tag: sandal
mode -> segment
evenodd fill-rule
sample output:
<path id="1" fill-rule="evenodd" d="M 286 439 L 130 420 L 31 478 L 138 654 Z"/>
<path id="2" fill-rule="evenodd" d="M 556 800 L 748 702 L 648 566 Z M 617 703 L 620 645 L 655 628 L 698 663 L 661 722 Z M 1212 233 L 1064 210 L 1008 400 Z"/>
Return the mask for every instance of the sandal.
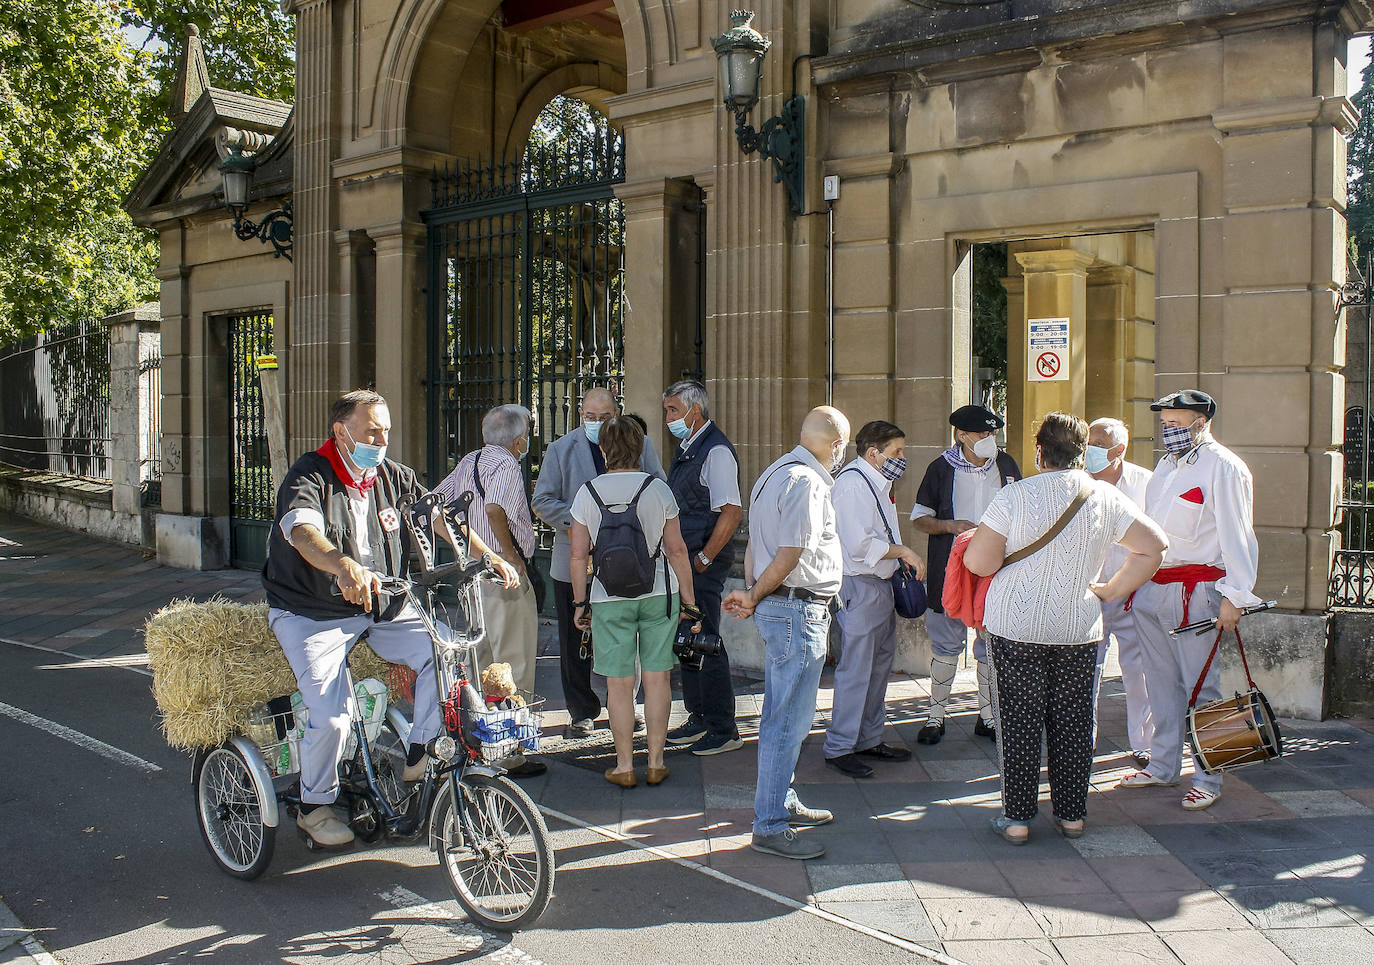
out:
<path id="1" fill-rule="evenodd" d="M 1010 820 L 1003 815 L 990 819 L 992 829 L 1012 845 L 1023 845 L 1028 842 L 1029 834 L 1029 828 L 1028 823 Z"/>
<path id="2" fill-rule="evenodd" d="M 1065 838 L 1078 838 L 1083 835 L 1085 828 L 1085 822 L 1082 818 L 1076 821 L 1066 821 L 1061 819 L 1056 816 L 1052 816 L 1052 822 L 1058 832 Z"/>

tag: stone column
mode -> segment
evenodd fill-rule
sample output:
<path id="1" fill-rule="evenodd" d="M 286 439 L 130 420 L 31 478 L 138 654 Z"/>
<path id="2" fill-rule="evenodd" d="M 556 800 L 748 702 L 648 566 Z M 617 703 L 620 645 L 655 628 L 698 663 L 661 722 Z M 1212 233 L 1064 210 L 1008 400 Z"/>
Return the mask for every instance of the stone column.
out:
<path id="1" fill-rule="evenodd" d="M 1088 267 L 1095 261 L 1092 256 L 1079 250 L 1060 250 L 1016 252 L 1014 256 L 1023 269 L 1024 292 L 1020 317 L 1011 321 L 1008 340 L 1008 415 L 1018 420 L 1020 447 L 1012 453 L 1022 467 L 1034 466 L 1034 423 L 1047 412 L 1057 410 L 1083 415 L 1086 410 L 1086 328 Z M 1030 319 L 1066 318 L 1070 320 L 1069 338 L 1068 379 L 1063 381 L 1032 382 L 1028 380 L 1029 367 L 1035 360 L 1029 356 L 1027 336 Z"/>
<path id="2" fill-rule="evenodd" d="M 422 474 L 426 471 L 427 414 L 424 381 L 427 377 L 425 267 L 426 230 L 422 224 L 407 221 L 369 230 L 369 235 L 375 243 L 376 263 L 376 304 L 382 307 L 378 326 L 387 333 L 376 341 L 376 390 L 388 399 L 393 425 L 388 455 L 411 466 Z"/>
<path id="3" fill-rule="evenodd" d="M 109 329 L 110 359 L 110 388 L 109 429 L 111 441 L 111 472 L 113 508 L 115 513 L 137 516 L 141 510 L 140 499 L 143 427 L 149 418 L 144 408 L 147 402 L 140 391 L 139 376 L 141 335 L 147 331 L 155 331 L 161 319 L 161 311 L 154 305 L 140 307 L 105 317 L 102 321 Z"/>
<path id="4" fill-rule="evenodd" d="M 334 99 L 332 8 L 330 0 L 286 0 L 283 9 L 296 15 L 296 49 L 295 150 L 293 184 L 294 246 L 294 288 L 293 309 L 287 332 L 287 380 L 289 453 L 313 447 L 327 416 L 328 405 L 339 389 L 335 362 L 330 347 L 333 335 L 331 286 L 334 249 L 330 201 L 333 189 L 330 167 L 333 156 L 332 112 Z"/>

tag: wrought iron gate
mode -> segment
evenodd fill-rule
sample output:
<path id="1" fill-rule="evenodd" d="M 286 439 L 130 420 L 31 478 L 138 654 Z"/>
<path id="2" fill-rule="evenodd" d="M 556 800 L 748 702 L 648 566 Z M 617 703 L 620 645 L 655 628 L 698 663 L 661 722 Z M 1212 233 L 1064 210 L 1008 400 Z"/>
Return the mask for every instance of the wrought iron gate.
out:
<path id="1" fill-rule="evenodd" d="M 527 472 L 538 465 L 546 445 L 572 428 L 581 394 L 590 387 L 604 385 L 619 395 L 623 390 L 624 220 L 612 186 L 624 179 L 623 140 L 614 133 L 568 139 L 546 149 L 531 149 L 521 161 L 435 172 L 432 208 L 423 214 L 428 227 L 428 476 L 436 484 L 466 452 L 481 445 L 480 426 L 482 415 L 494 405 L 519 402 L 531 409 L 536 421 Z"/>
<path id="2" fill-rule="evenodd" d="M 253 568 L 261 566 L 266 558 L 266 542 L 274 512 L 275 495 L 272 484 L 263 402 L 255 364 L 255 357 L 273 352 L 272 313 L 259 311 L 230 315 L 227 322 L 229 406 L 230 544 L 231 566 Z"/>
<path id="3" fill-rule="evenodd" d="M 1374 497 L 1371 493 L 1370 410 L 1373 389 L 1371 347 L 1374 330 L 1374 291 L 1370 285 L 1374 264 L 1372 259 L 1363 278 L 1354 264 L 1347 266 L 1351 280 L 1342 291 L 1338 308 L 1345 314 L 1347 344 L 1345 368 L 1346 404 L 1343 445 L 1344 470 L 1336 523 L 1340 540 L 1333 562 L 1328 594 L 1328 607 L 1374 609 L 1374 535 L 1370 532 L 1374 517 Z"/>

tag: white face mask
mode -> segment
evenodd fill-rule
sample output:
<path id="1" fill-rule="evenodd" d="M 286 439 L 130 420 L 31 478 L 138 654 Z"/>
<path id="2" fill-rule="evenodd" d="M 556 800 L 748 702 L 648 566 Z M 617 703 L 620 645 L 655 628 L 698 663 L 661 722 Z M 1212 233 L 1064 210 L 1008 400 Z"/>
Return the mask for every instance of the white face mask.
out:
<path id="1" fill-rule="evenodd" d="M 996 438 L 993 434 L 980 439 L 972 446 L 972 450 L 975 456 L 982 459 L 992 459 L 997 455 L 998 449 Z"/>

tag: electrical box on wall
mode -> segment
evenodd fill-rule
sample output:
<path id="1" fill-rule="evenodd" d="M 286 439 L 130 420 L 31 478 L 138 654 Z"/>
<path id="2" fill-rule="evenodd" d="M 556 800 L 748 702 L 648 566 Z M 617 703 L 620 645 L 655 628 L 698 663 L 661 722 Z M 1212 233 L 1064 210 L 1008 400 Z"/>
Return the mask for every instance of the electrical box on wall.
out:
<path id="1" fill-rule="evenodd" d="M 839 196 L 839 178 L 836 174 L 824 177 L 823 184 L 823 192 L 824 200 L 829 201 L 837 200 Z"/>

